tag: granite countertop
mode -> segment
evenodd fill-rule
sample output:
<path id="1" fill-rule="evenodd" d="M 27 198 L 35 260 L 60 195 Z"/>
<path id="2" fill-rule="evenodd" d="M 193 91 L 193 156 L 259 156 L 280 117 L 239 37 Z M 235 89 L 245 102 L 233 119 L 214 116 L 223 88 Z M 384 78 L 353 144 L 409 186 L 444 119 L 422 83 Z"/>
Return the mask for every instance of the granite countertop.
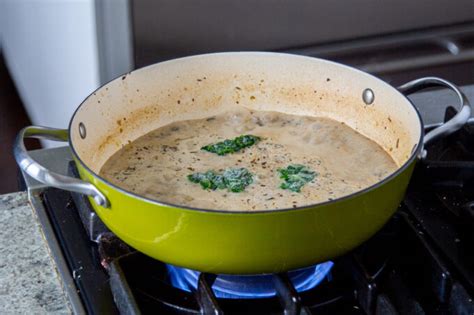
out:
<path id="1" fill-rule="evenodd" d="M 22 192 L 0 195 L 0 314 L 70 314 L 71 311 L 54 264 L 48 251 L 48 247 L 32 209 L 28 202 L 27 194 Z"/>

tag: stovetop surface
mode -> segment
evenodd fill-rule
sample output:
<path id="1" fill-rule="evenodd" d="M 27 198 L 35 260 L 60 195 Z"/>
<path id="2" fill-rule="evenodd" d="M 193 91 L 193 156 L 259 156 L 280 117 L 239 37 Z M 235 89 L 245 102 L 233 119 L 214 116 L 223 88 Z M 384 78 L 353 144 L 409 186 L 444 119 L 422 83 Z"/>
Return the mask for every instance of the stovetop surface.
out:
<path id="1" fill-rule="evenodd" d="M 216 275 L 200 274 L 196 291 L 189 292 L 173 287 L 165 264 L 147 257 L 127 246 L 109 231 L 91 209 L 87 199 L 83 196 L 40 186 L 30 190 L 30 195 L 46 234 L 76 312 L 94 314 L 145 314 L 150 313 L 193 314 L 441 314 L 474 314 L 474 256 L 471 252 L 474 239 L 474 124 L 470 124 L 462 130 L 428 148 L 427 160 L 418 164 L 404 200 L 396 214 L 379 233 L 348 255 L 335 259 L 330 275 L 314 289 L 297 293 L 286 273 L 273 276 L 276 292 L 275 297 L 243 300 L 216 298 L 211 290 Z M 55 165 L 62 172 L 75 173 L 74 164 Z M 50 150 L 36 158 L 46 160 L 52 154 L 59 156 L 57 148 L 53 154 Z M 62 154 L 67 162 L 68 151 L 63 149 Z"/>

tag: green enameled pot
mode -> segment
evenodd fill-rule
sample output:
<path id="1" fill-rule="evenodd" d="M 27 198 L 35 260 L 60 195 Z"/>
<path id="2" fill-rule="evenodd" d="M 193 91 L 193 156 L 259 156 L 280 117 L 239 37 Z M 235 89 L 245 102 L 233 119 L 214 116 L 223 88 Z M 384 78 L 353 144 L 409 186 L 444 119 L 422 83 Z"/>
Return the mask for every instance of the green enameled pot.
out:
<path id="1" fill-rule="evenodd" d="M 470 115 L 470 107 L 465 97 L 453 84 L 438 78 L 424 78 L 407 83 L 397 89 L 375 77 L 350 67 L 320 59 L 286 54 L 259 52 L 238 52 L 201 55 L 167 61 L 136 70 L 106 84 L 87 97 L 78 108 L 71 119 L 68 130 L 63 130 L 32 126 L 21 130 L 15 145 L 15 158 L 24 172 L 47 185 L 88 195 L 92 206 L 108 228 L 129 245 L 152 257 L 174 265 L 207 272 L 230 274 L 255 274 L 280 272 L 316 264 L 346 253 L 369 238 L 383 226 L 396 210 L 402 199 L 417 160 L 423 157 L 423 146 L 441 136 L 454 132 L 464 124 Z M 372 186 L 335 200 L 297 208 L 263 211 L 235 211 L 198 209 L 151 200 L 113 185 L 98 175 L 100 168 L 111 155 L 127 143 L 152 130 L 178 120 L 206 117 L 235 106 L 243 106 L 256 110 L 269 110 L 301 115 L 322 116 L 342 121 L 379 144 L 390 154 L 399 167 L 394 173 Z M 424 135 L 422 122 L 415 108 L 407 98 L 406 94 L 434 85 L 440 85 L 452 89 L 460 101 L 459 113 L 447 123 Z M 31 159 L 23 144 L 23 137 L 35 137 L 68 141 L 81 178 L 72 178 L 49 171 Z"/>

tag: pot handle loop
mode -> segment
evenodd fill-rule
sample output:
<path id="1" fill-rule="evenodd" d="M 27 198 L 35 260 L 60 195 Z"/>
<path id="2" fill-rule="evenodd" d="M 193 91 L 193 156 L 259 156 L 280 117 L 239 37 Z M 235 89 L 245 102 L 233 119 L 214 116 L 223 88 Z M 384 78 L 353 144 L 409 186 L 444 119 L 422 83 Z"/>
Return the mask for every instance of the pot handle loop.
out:
<path id="1" fill-rule="evenodd" d="M 471 106 L 468 100 L 461 90 L 457 86 L 450 82 L 440 78 L 434 77 L 427 77 L 414 80 L 397 87 L 399 91 L 406 95 L 413 93 L 426 88 L 438 86 L 446 87 L 452 90 L 456 95 L 460 104 L 460 109 L 458 113 L 448 121 L 427 133 L 424 138 L 424 146 L 440 138 L 453 133 L 461 128 L 467 122 L 471 115 Z M 424 149 L 422 153 L 422 158 L 426 157 L 426 152 Z"/>
<path id="2" fill-rule="evenodd" d="M 36 180 L 44 184 L 61 189 L 80 193 L 92 197 L 96 204 L 106 208 L 110 206 L 108 199 L 92 184 L 76 178 L 66 176 L 50 171 L 32 159 L 25 147 L 24 142 L 24 138 L 33 138 L 46 139 L 56 141 L 68 141 L 68 131 L 64 129 L 59 129 L 37 126 L 29 126 L 22 129 L 17 136 L 14 145 L 14 157 L 21 170 Z"/>

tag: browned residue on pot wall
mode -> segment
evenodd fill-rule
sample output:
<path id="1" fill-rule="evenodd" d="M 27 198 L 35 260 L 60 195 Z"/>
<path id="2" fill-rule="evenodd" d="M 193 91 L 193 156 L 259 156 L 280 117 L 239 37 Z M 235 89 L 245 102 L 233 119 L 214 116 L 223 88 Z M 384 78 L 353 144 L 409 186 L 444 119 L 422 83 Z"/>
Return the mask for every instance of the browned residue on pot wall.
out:
<path id="1" fill-rule="evenodd" d="M 71 135 L 73 144 L 79 157 L 97 173 L 107 159 L 126 144 L 155 129 L 176 121 L 208 117 L 242 106 L 253 110 L 274 111 L 290 114 L 330 118 L 342 122 L 381 145 L 400 167 L 410 157 L 412 148 L 419 138 L 420 126 L 414 109 L 399 93 L 382 82 L 348 68 L 314 59 L 287 55 L 250 53 L 229 55 L 223 54 L 195 57 L 163 63 L 137 71 L 111 82 L 86 100 L 77 113 L 72 124 Z M 366 105 L 362 100 L 362 91 L 369 86 L 376 94 L 374 104 Z M 77 132 L 79 122 L 83 122 L 88 129 L 87 138 L 82 141 Z"/>

